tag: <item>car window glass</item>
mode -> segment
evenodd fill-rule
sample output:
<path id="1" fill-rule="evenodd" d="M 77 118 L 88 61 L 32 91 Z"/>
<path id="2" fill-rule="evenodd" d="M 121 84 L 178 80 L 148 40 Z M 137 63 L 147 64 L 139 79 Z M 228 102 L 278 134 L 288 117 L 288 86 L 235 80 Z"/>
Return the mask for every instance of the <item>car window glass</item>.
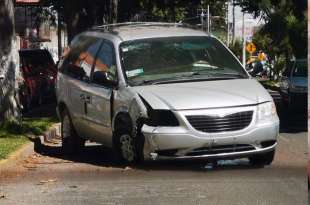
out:
<path id="1" fill-rule="evenodd" d="M 94 37 L 80 36 L 79 35 L 78 40 L 75 40 L 75 43 L 71 45 L 70 51 L 67 57 L 63 62 L 64 72 L 72 77 L 82 80 L 88 81 L 90 77 L 92 65 L 93 65 L 96 53 L 100 46 L 101 42 L 102 41 Z"/>
<path id="2" fill-rule="evenodd" d="M 98 40 L 91 44 L 90 44 L 86 51 L 81 52 L 79 57 L 80 63 L 80 67 L 82 67 L 85 72 L 88 79 L 90 78 L 91 70 L 94 63 L 96 54 L 98 50 L 99 49 L 102 42 L 101 40 Z"/>
<path id="3" fill-rule="evenodd" d="M 298 77 L 307 77 L 308 74 L 307 69 L 308 71 L 307 66 L 307 61 L 297 61 L 294 66 L 293 72 L 293 76 Z"/>
<path id="4" fill-rule="evenodd" d="M 108 80 L 112 81 L 116 81 L 116 68 L 115 55 L 114 48 L 112 44 L 108 42 L 104 42 L 101 46 L 99 52 L 98 52 L 94 67 L 94 74 L 95 76 L 97 72 L 105 73 L 104 74 Z M 95 83 L 96 83 L 94 80 L 92 81 Z"/>
<path id="5" fill-rule="evenodd" d="M 129 84 L 134 85 L 138 85 L 142 82 L 151 81 L 158 81 L 168 79 L 184 79 L 211 78 L 224 77 L 247 78 L 247 75 L 238 60 L 216 39 L 209 37 L 189 37 L 169 37 L 145 39 L 123 42 L 120 46 L 122 64 L 124 68 Z"/>

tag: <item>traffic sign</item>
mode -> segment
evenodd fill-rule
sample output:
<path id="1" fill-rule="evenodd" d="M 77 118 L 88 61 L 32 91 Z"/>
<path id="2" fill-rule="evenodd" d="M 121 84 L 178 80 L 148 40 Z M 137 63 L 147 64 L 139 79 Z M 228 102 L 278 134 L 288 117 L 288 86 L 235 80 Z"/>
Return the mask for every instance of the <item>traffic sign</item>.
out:
<path id="1" fill-rule="evenodd" d="M 261 61 L 265 61 L 266 60 L 266 56 L 265 53 L 262 52 L 258 54 L 258 59 Z"/>
<path id="2" fill-rule="evenodd" d="M 252 54 L 253 53 L 256 51 L 256 45 L 255 47 L 254 43 L 250 42 L 252 43 L 248 43 L 246 47 L 246 50 L 250 53 Z"/>

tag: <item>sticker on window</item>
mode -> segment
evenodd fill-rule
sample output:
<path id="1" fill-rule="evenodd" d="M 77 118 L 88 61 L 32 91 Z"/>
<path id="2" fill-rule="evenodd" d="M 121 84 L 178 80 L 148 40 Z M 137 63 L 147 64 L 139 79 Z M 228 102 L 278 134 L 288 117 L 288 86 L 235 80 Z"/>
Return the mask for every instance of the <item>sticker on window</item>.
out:
<path id="1" fill-rule="evenodd" d="M 135 69 L 130 71 L 126 71 L 126 74 L 128 78 L 138 76 L 143 74 L 144 73 L 144 69 L 142 68 L 138 68 L 140 69 Z"/>

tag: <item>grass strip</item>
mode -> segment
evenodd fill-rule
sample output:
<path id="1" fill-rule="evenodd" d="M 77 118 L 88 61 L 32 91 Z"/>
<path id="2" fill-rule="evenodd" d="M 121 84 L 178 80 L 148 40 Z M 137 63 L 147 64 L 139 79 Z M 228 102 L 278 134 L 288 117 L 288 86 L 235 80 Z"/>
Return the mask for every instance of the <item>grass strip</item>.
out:
<path id="1" fill-rule="evenodd" d="M 28 134 L 36 135 L 40 135 L 44 133 L 47 129 L 55 123 L 58 122 L 56 118 L 24 118 L 21 123 L 16 122 L 12 121 L 3 123 L 0 127 L 0 160 L 2 159 L 6 159 L 9 155 L 11 153 L 15 151 L 19 148 L 24 144 L 30 141 L 27 137 Z"/>

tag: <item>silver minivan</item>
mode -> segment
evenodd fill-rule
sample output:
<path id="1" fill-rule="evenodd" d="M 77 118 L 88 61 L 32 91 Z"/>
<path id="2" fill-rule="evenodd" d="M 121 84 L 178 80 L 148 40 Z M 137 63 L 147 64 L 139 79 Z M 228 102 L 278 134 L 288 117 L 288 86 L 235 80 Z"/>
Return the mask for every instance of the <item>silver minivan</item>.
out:
<path id="1" fill-rule="evenodd" d="M 176 159 L 202 159 L 249 158 L 250 164 L 262 166 L 268 165 L 273 161 L 279 130 L 279 121 L 274 103 L 270 95 L 256 80 L 252 79 L 229 49 L 215 37 L 204 32 L 182 24 L 154 23 L 125 23 L 98 27 L 76 36 L 70 45 L 70 51 L 59 65 L 59 73 L 57 81 L 57 110 L 62 126 L 62 146 L 64 151 L 69 152 L 77 151 L 84 146 L 86 140 L 94 141 L 115 149 L 122 160 L 131 163 L 145 160 Z"/>

